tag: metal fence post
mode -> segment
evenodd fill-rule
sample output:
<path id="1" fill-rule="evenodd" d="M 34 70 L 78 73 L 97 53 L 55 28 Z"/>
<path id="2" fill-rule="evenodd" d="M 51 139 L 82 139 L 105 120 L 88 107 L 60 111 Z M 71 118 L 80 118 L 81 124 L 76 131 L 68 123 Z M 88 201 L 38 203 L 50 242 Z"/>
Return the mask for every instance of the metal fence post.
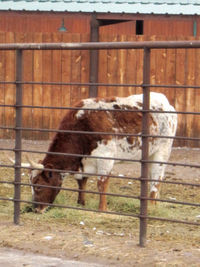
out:
<path id="1" fill-rule="evenodd" d="M 142 248 L 146 245 L 147 225 L 147 199 L 146 199 L 148 195 L 148 163 L 144 161 L 148 160 L 148 152 L 149 148 L 148 141 L 148 137 L 145 136 L 149 134 L 149 112 L 143 112 L 142 125 L 142 152 L 141 173 L 141 187 L 140 198 L 141 196 L 140 203 L 140 237 L 139 244 Z M 149 104 L 150 100 L 149 91 L 149 86 L 146 85 L 149 84 L 150 80 L 150 49 L 148 48 L 144 48 L 143 65 L 143 110 L 149 110 Z"/>
<path id="2" fill-rule="evenodd" d="M 21 131 L 20 127 L 22 126 L 22 84 L 20 83 L 22 80 L 22 53 L 23 53 L 21 49 L 17 49 L 19 50 L 16 50 L 16 119 L 15 126 L 16 124 L 15 131 L 15 175 L 14 196 L 14 222 L 15 224 L 19 224 L 20 211 L 20 205 L 21 185 L 19 184 L 21 181 Z"/>

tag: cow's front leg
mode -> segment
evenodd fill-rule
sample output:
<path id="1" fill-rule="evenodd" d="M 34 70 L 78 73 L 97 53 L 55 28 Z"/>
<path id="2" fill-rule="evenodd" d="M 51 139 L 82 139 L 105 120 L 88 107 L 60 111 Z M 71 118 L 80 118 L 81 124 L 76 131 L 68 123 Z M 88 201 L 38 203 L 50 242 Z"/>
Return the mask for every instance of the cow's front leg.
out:
<path id="1" fill-rule="evenodd" d="M 86 189 L 86 185 L 88 177 L 84 177 L 80 180 L 77 180 L 78 186 L 79 186 L 79 190 L 80 190 L 78 194 L 78 204 L 85 205 L 85 192 L 82 192 Z"/>
<path id="2" fill-rule="evenodd" d="M 109 178 L 105 177 L 100 177 L 98 180 L 98 185 L 97 183 L 98 187 L 99 193 L 101 193 L 100 195 L 99 206 L 99 210 L 102 211 L 106 211 L 107 209 L 107 202 L 105 192 L 106 194 L 108 186 Z"/>

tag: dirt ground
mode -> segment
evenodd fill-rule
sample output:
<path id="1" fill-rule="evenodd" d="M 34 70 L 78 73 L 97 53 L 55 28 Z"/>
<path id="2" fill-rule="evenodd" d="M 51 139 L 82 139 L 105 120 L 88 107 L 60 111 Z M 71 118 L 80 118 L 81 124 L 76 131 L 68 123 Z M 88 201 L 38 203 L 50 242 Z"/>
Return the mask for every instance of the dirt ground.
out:
<path id="1" fill-rule="evenodd" d="M 29 252 L 71 260 L 102 264 L 104 266 L 172 266 L 200 266 L 200 226 L 189 226 L 181 224 L 170 224 L 166 222 L 162 222 L 155 223 L 149 222 L 147 244 L 145 248 L 138 247 L 138 236 L 139 222 L 135 219 L 119 216 L 90 213 L 90 220 L 86 217 L 82 221 L 78 218 L 77 222 L 68 221 L 67 218 L 62 218 L 62 223 L 53 223 L 45 215 L 27 214 L 23 215 L 18 226 L 14 225 L 11 214 L 3 214 L 0 220 L 0 246 L 4 248 L 14 248 L 28 253 Z M 168 166 L 166 172 L 167 179 L 171 179 L 190 182 L 200 184 L 200 168 L 185 168 L 177 166 Z M 170 161 L 183 163 L 187 163 L 199 165 L 200 159 L 200 149 L 189 149 L 185 148 L 181 149 L 173 149 Z M 46 149 L 48 143 L 42 142 L 29 142 L 27 141 L 22 144 L 24 149 L 33 149 L 42 151 Z M 116 165 L 114 173 L 123 174 L 130 172 L 126 165 Z M 200 195 L 191 189 L 187 193 L 192 200 L 196 196 L 195 202 L 200 203 Z M 14 144 L 10 141 L 0 141 L 0 147 L 5 148 L 12 148 Z M 195 220 L 199 222 L 200 212 L 200 208 L 198 207 Z M 0 158 L 1 164 L 5 163 L 3 156 Z M 187 211 L 192 213 L 193 208 L 189 207 Z M 174 196 L 169 193 L 168 197 L 172 199 Z M 98 216 L 98 222 L 96 225 L 90 221 L 96 222 Z M 181 195 L 184 192 L 177 192 Z M 22 258 L 22 266 L 24 266 Z"/>

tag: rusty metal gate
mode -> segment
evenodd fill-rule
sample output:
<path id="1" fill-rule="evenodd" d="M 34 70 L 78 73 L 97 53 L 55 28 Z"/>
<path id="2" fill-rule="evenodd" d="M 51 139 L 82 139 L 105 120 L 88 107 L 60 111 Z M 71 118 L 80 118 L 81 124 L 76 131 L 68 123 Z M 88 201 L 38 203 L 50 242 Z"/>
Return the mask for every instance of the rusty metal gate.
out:
<path id="1" fill-rule="evenodd" d="M 20 202 L 33 203 L 21 199 L 21 195 L 20 191 L 22 185 L 31 186 L 30 184 L 21 182 L 21 158 L 22 152 L 26 152 L 39 153 L 36 151 L 26 150 L 22 149 L 22 131 L 47 131 L 56 132 L 56 130 L 24 128 L 22 124 L 22 112 L 23 108 L 60 109 L 72 109 L 74 108 L 31 106 L 23 105 L 22 97 L 23 85 L 28 84 L 35 84 L 35 82 L 29 81 L 27 82 L 22 79 L 23 52 L 26 50 L 60 50 L 88 50 L 111 49 L 143 49 L 143 84 L 106 84 L 92 83 L 82 84 L 78 83 L 79 86 L 84 85 L 92 88 L 100 86 L 124 86 L 141 87 L 143 91 L 142 132 L 140 136 L 142 140 L 142 157 L 138 161 L 141 165 L 141 175 L 140 179 L 134 178 L 131 179 L 140 181 L 140 197 L 132 197 L 140 200 L 140 214 L 131 214 L 112 212 L 106 212 L 112 214 L 118 214 L 128 216 L 137 217 L 140 221 L 140 238 L 139 242 L 140 246 L 145 246 L 146 242 L 147 226 L 147 222 L 149 219 L 156 220 L 165 220 L 171 222 L 181 223 L 193 225 L 200 225 L 199 221 L 186 221 L 148 216 L 147 204 L 150 199 L 148 196 L 148 183 L 153 180 L 148 178 L 148 164 L 153 162 L 148 160 L 148 141 L 150 137 L 156 137 L 149 135 L 149 128 L 148 123 L 150 110 L 149 105 L 149 95 L 151 87 L 164 87 L 169 88 L 176 87 L 183 88 L 190 87 L 198 90 L 200 87 L 188 85 L 189 86 L 165 85 L 160 86 L 150 84 L 150 66 L 151 50 L 164 48 L 168 49 L 177 48 L 200 48 L 200 41 L 189 41 L 163 42 L 130 42 L 96 43 L 78 43 L 44 44 L 0 44 L 0 50 L 16 50 L 16 81 L 0 81 L 0 84 L 14 84 L 16 87 L 16 105 L 8 105 L 0 104 L 0 107 L 7 108 L 15 108 L 15 127 L 8 127 L 1 125 L 0 129 L 7 129 L 15 131 L 15 149 L 8 149 L 0 148 L 1 151 L 5 150 L 15 152 L 15 165 L 0 164 L 1 167 L 14 168 L 15 174 L 13 182 L 5 181 L 0 181 L 1 184 L 10 183 L 14 185 L 14 197 L 10 199 L 0 196 L 0 200 L 13 201 L 14 203 L 14 223 L 19 225 L 20 217 Z M 172 200 L 157 199 L 156 201 L 200 207 L 200 203 L 194 203 Z M 189 186 L 200 187 L 200 183 L 188 183 L 173 181 L 166 181 L 164 180 L 160 183 L 179 184 Z M 160 162 L 152 161 L 155 163 L 182 166 L 189 166 L 199 168 L 200 165 L 181 164 L 176 162 Z M 199 141 L 199 138 L 185 137 L 175 136 L 177 137 L 162 136 L 162 138 L 169 138 L 191 140 Z M 56 206 L 66 208 L 73 208 L 68 206 L 49 204 L 51 206 Z M 36 83 L 54 85 L 63 83 L 42 83 L 38 82 Z M 185 111 L 177 113 L 191 114 L 191 112 L 183 112 Z M 83 209 L 89 211 L 97 212 L 97 210 Z M 120 195 L 108 193 L 108 195 L 121 196 Z M 99 194 L 94 192 L 86 191 L 89 193 Z M 195 115 L 200 115 L 200 112 L 196 112 Z M 79 190 L 71 189 L 73 191 L 78 192 Z M 61 188 L 64 190 L 70 190 L 65 188 Z M 68 86 L 73 83 L 67 83 Z M 73 85 L 77 85 L 75 82 Z"/>

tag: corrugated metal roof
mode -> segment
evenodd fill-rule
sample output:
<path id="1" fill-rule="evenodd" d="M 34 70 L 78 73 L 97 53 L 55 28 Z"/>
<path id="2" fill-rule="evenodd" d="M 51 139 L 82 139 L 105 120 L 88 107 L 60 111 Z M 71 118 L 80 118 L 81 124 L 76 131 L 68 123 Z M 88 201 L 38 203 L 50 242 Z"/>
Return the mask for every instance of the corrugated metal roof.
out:
<path id="1" fill-rule="evenodd" d="M 62 12 L 66 11 L 71 12 L 88 12 L 109 13 L 107 12 L 116 13 L 125 13 L 156 14 L 175 14 L 193 15 L 195 14 L 200 15 L 200 0 L 87 0 L 25 0 L 0 0 L 0 10 L 5 10 L 44 11 L 58 11 Z"/>

